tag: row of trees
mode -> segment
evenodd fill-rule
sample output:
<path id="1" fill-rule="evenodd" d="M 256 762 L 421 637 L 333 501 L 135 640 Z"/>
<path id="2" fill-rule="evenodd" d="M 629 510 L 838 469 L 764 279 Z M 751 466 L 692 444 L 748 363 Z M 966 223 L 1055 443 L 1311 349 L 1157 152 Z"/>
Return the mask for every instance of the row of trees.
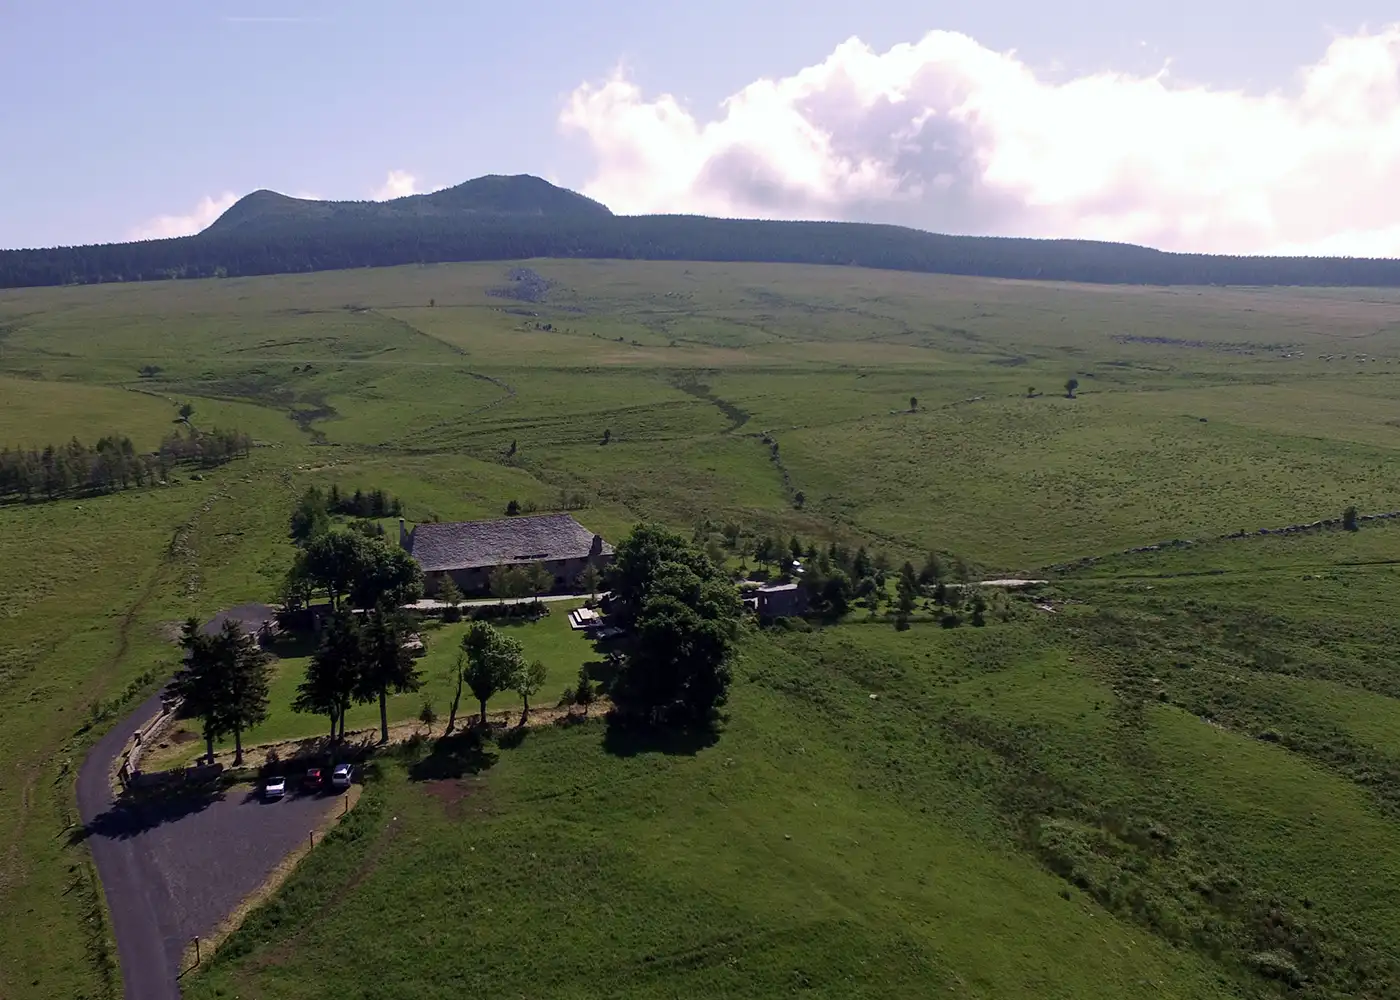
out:
<path id="1" fill-rule="evenodd" d="M 246 633 L 237 620 L 227 620 L 218 631 L 206 633 L 192 617 L 182 628 L 181 645 L 185 652 L 185 664 L 172 683 L 172 691 L 183 699 L 183 714 L 201 720 L 209 760 L 213 761 L 214 743 L 230 735 L 235 738 L 235 765 L 241 765 L 243 754 L 241 739 L 243 732 L 265 720 L 268 713 L 271 657 L 260 647 L 256 638 Z"/>
<path id="2" fill-rule="evenodd" d="M 380 709 L 381 743 L 388 740 L 387 700 L 389 695 L 414 692 L 422 687 L 422 676 L 407 645 L 413 629 L 410 620 L 396 609 L 380 606 L 365 615 L 356 615 L 343 608 L 333 614 L 326 626 L 320 646 L 311 659 L 292 706 L 295 711 L 327 716 L 332 740 L 344 737 L 345 715 L 352 704 L 377 701 Z"/>
<path id="3" fill-rule="evenodd" d="M 344 494 L 337 485 L 332 485 L 326 492 L 312 485 L 300 498 L 290 518 L 289 533 L 294 542 L 303 546 L 332 529 L 332 516 L 343 515 L 364 519 L 403 516 L 403 503 L 382 489 L 362 490 L 357 488 L 353 494 Z"/>
<path id="4" fill-rule="evenodd" d="M 479 704 L 479 722 L 484 725 L 487 718 L 487 704 L 492 697 L 504 691 L 514 691 L 521 696 L 523 705 L 521 723 L 528 721 L 530 707 L 529 700 L 542 689 L 548 678 L 547 666 L 539 659 L 526 661 L 521 643 L 485 622 L 472 622 L 463 637 L 455 666 L 456 687 L 446 728 L 446 733 L 451 733 L 455 726 L 464 688 L 469 691 Z M 580 671 L 579 680 L 580 689 L 592 689 L 585 665 Z"/>
<path id="5" fill-rule="evenodd" d="M 157 483 L 166 479 L 173 468 L 184 463 L 208 467 L 218 465 L 239 457 L 246 457 L 252 446 L 251 438 L 243 432 L 218 430 L 203 433 L 190 428 L 185 433 L 171 432 L 155 453 L 139 453 L 127 435 L 109 435 L 88 446 L 75 438 L 65 445 L 49 445 L 42 449 L 0 449 L 0 496 L 17 496 L 27 499 L 54 499 L 76 494 L 108 492 Z"/>
<path id="6" fill-rule="evenodd" d="M 627 630 L 608 689 L 620 722 L 687 726 L 707 723 L 727 698 L 740 612 L 738 596 L 720 567 L 677 534 L 653 525 L 639 525 L 618 549 L 606 581 L 615 596 L 615 616 Z M 299 563 L 306 578 L 320 579 L 337 604 L 293 700 L 293 710 L 327 717 L 331 740 L 344 738 L 347 712 L 352 705 L 379 702 L 381 742 L 388 739 L 388 697 L 421 689 L 423 679 L 408 648 L 413 622 L 393 606 L 405 593 L 397 587 L 384 588 L 377 543 L 347 532 L 328 532 L 303 549 Z M 187 662 L 174 684 L 188 715 L 201 719 L 210 760 L 216 740 L 233 735 L 236 765 L 242 762 L 242 734 L 268 717 L 270 657 L 233 621 L 209 635 L 190 619 L 181 635 Z M 485 622 L 472 622 L 465 632 L 455 667 L 456 685 L 446 732 L 454 730 L 463 693 L 468 690 L 479 705 L 479 721 L 485 724 L 488 701 L 502 691 L 518 691 L 524 703 L 522 723 L 528 719 L 530 701 L 545 685 L 549 671 L 541 660 L 526 661 L 521 643 Z M 594 684 L 585 665 L 569 698 L 586 707 L 594 698 Z M 355 614 L 337 600 L 343 594 L 368 596 L 377 591 L 380 598 L 366 614 Z"/>
<path id="7" fill-rule="evenodd" d="M 329 530 L 316 536 L 299 551 L 284 581 L 283 603 L 292 610 L 309 605 L 315 593 L 323 593 L 333 609 L 340 609 L 347 598 L 355 608 L 370 609 L 383 605 L 395 608 L 418 600 L 423 595 L 423 577 L 420 565 L 400 547 L 355 531 Z"/>

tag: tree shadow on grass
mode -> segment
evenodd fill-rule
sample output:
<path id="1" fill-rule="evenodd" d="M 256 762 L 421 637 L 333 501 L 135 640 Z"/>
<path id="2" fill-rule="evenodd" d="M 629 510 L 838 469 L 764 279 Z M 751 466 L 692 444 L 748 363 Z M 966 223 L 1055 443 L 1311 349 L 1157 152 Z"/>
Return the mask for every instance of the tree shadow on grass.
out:
<path id="1" fill-rule="evenodd" d="M 107 810 L 93 818 L 89 823 L 70 832 L 69 845 L 78 844 L 93 836 L 123 841 L 165 824 L 202 811 L 225 797 L 225 788 L 220 782 L 194 787 L 180 787 L 164 791 L 122 794 Z"/>
<path id="2" fill-rule="evenodd" d="M 715 744 L 719 740 L 720 728 L 718 720 L 709 724 L 675 727 L 644 724 L 636 721 L 625 720 L 610 713 L 602 745 L 605 752 L 619 757 L 628 758 L 644 754 L 654 753 L 672 756 L 693 756 Z"/>
<path id="3" fill-rule="evenodd" d="M 431 750 L 422 757 L 422 743 L 415 749 L 405 744 L 404 751 L 411 759 L 408 769 L 410 780 L 421 781 L 455 779 L 480 773 L 495 765 L 499 755 L 489 745 L 481 730 L 473 728 L 442 737 L 433 742 Z"/>

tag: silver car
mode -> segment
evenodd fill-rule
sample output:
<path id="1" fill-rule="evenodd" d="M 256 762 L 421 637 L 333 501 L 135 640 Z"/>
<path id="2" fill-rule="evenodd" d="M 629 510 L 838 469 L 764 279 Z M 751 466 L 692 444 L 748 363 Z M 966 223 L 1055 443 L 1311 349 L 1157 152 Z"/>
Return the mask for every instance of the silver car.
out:
<path id="1" fill-rule="evenodd" d="M 281 776 L 275 776 L 267 779 L 263 788 L 263 797 L 269 801 L 283 798 L 286 793 L 286 779 Z"/>
<path id="2" fill-rule="evenodd" d="M 333 788 L 340 790 L 348 789 L 352 782 L 352 765 L 346 763 L 342 763 L 335 766 L 331 776 L 331 784 Z"/>

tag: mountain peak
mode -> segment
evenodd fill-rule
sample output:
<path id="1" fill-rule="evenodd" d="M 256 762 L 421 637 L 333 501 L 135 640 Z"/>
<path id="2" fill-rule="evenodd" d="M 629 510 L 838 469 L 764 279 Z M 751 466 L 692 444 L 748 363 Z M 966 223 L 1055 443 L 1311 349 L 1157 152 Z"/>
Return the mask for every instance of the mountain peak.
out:
<path id="1" fill-rule="evenodd" d="M 220 235 L 236 230 L 284 229 L 306 224 L 433 217 L 456 217 L 460 218 L 543 217 L 591 221 L 611 217 L 611 211 L 600 203 L 532 175 L 486 175 L 431 193 L 406 196 L 382 202 L 360 201 L 326 201 L 293 198 L 270 190 L 259 190 L 242 197 L 203 232 Z"/>

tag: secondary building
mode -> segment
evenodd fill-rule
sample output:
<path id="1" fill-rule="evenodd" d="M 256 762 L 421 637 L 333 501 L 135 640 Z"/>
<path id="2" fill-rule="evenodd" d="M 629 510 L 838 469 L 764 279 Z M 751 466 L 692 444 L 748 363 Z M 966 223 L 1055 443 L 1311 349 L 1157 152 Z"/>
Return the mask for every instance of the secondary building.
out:
<path id="1" fill-rule="evenodd" d="M 424 573 L 427 594 L 434 595 L 445 580 L 451 578 L 464 594 L 488 593 L 490 576 L 497 567 L 542 564 L 553 575 L 555 589 L 572 589 L 589 564 L 601 572 L 612 560 L 613 547 L 567 514 L 550 514 L 468 522 L 426 522 L 417 524 L 410 532 L 400 520 L 400 544 L 419 563 Z"/>

